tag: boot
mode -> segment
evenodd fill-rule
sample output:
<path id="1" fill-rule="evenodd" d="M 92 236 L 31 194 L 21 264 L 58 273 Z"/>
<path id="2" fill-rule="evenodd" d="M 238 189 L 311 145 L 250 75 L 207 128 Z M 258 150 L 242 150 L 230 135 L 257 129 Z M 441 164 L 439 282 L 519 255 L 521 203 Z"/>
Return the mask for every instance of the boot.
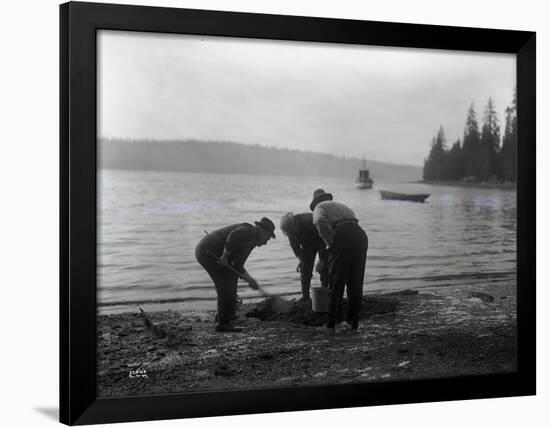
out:
<path id="1" fill-rule="evenodd" d="M 311 298 L 309 292 L 309 291 L 307 292 L 303 292 L 302 297 L 301 296 L 300 301 L 304 301 L 302 302 L 309 301 Z"/>
<path id="2" fill-rule="evenodd" d="M 347 321 L 346 319 L 346 323 L 350 326 L 352 330 L 357 330 L 358 328 L 358 321 L 357 319 L 353 320 L 348 319 Z"/>
<path id="3" fill-rule="evenodd" d="M 239 319 L 239 315 L 235 314 L 230 318 L 230 321 L 234 321 Z M 215 316 L 215 322 L 217 323 L 219 322 L 217 313 Z"/>
<path id="4" fill-rule="evenodd" d="M 317 327 L 316 330 L 322 334 L 333 335 L 335 334 L 335 322 L 330 322 L 330 320 L 327 324 Z"/>
<path id="5" fill-rule="evenodd" d="M 215 331 L 218 332 L 242 332 L 242 328 L 238 328 L 233 326 L 229 321 L 225 321 L 227 322 L 220 322 L 216 324 Z"/>

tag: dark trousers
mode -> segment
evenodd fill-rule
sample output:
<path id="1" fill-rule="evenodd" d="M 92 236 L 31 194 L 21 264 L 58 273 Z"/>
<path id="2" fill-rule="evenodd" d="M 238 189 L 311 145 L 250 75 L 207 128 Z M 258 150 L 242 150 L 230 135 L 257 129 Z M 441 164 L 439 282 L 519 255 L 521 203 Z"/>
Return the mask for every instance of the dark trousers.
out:
<path id="1" fill-rule="evenodd" d="M 197 246 L 195 250 L 195 255 L 197 260 L 209 275 L 214 283 L 217 294 L 217 303 L 218 323 L 232 321 L 235 317 L 237 293 L 238 276 L 233 272 L 227 268 L 222 266 L 217 263 L 217 259 L 222 254 L 217 254 L 203 239 Z"/>
<path id="2" fill-rule="evenodd" d="M 316 257 L 318 252 L 318 248 L 303 248 L 301 256 L 301 270 L 300 274 L 302 291 L 302 296 L 308 298 L 310 294 L 310 286 Z M 325 250 L 319 250 L 319 254 L 320 270 L 319 270 L 321 285 L 326 287 L 328 283 L 328 269 L 327 256 Z"/>
<path id="3" fill-rule="evenodd" d="M 358 321 L 363 295 L 363 286 L 368 240 L 367 236 L 363 229 L 356 223 L 344 223 L 336 227 L 334 241 L 329 252 L 328 264 L 329 272 L 329 311 L 328 316 L 329 326 L 342 320 L 342 305 L 344 288 L 346 288 L 349 305 L 347 316 L 347 320 L 351 322 Z"/>

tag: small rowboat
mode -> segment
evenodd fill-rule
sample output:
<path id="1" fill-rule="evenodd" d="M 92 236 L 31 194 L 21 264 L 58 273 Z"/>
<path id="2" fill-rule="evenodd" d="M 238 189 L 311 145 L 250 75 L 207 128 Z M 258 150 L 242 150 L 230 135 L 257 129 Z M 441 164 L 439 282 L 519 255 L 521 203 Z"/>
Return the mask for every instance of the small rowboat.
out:
<path id="1" fill-rule="evenodd" d="M 417 202 L 423 203 L 431 195 L 427 194 L 406 194 L 380 190 L 381 198 L 387 200 L 397 200 Z"/>

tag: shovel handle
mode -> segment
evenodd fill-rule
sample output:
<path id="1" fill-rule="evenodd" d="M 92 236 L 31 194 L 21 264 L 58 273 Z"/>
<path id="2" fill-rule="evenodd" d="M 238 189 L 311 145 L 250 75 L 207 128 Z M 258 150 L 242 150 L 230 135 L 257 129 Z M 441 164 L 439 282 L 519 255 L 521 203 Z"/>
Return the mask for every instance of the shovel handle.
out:
<path id="1" fill-rule="evenodd" d="M 206 253 L 212 256 L 216 259 L 218 264 L 223 266 L 227 268 L 233 272 L 242 280 L 246 280 L 241 273 L 232 266 L 228 264 L 224 264 L 220 263 L 216 256 L 211 252 L 209 251 Z M 257 289 L 260 294 L 265 297 L 267 297 L 272 296 L 262 288 L 259 284 Z"/>
<path id="2" fill-rule="evenodd" d="M 266 291 L 265 291 L 259 284 L 257 289 L 260 294 L 265 297 L 269 297 L 272 295 Z"/>
<path id="3" fill-rule="evenodd" d="M 245 280 L 243 276 L 233 267 L 230 265 L 228 265 L 222 264 L 226 267 L 232 271 L 240 278 L 243 280 Z M 263 296 L 267 297 L 272 296 L 267 292 L 259 285 L 258 285 L 257 289 L 259 293 Z M 221 262 L 220 265 L 222 265 Z"/>
<path id="4" fill-rule="evenodd" d="M 225 267 L 229 268 L 229 269 L 243 280 L 246 281 L 246 279 L 242 276 L 243 275 L 236 270 L 233 266 L 224 264 L 220 264 L 223 265 Z M 256 289 L 260 294 L 261 296 L 266 297 L 270 297 L 271 295 L 270 293 L 266 291 L 260 285 L 259 284 L 257 289 Z"/>

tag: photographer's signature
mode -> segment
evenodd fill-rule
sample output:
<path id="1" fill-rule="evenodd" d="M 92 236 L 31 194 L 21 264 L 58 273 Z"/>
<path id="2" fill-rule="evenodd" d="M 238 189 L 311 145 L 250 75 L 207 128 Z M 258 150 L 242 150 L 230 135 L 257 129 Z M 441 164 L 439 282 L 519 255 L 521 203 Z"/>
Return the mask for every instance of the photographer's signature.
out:
<path id="1" fill-rule="evenodd" d="M 148 378 L 147 372 L 146 370 L 142 368 L 137 368 L 139 369 L 129 371 L 129 378 Z"/>

